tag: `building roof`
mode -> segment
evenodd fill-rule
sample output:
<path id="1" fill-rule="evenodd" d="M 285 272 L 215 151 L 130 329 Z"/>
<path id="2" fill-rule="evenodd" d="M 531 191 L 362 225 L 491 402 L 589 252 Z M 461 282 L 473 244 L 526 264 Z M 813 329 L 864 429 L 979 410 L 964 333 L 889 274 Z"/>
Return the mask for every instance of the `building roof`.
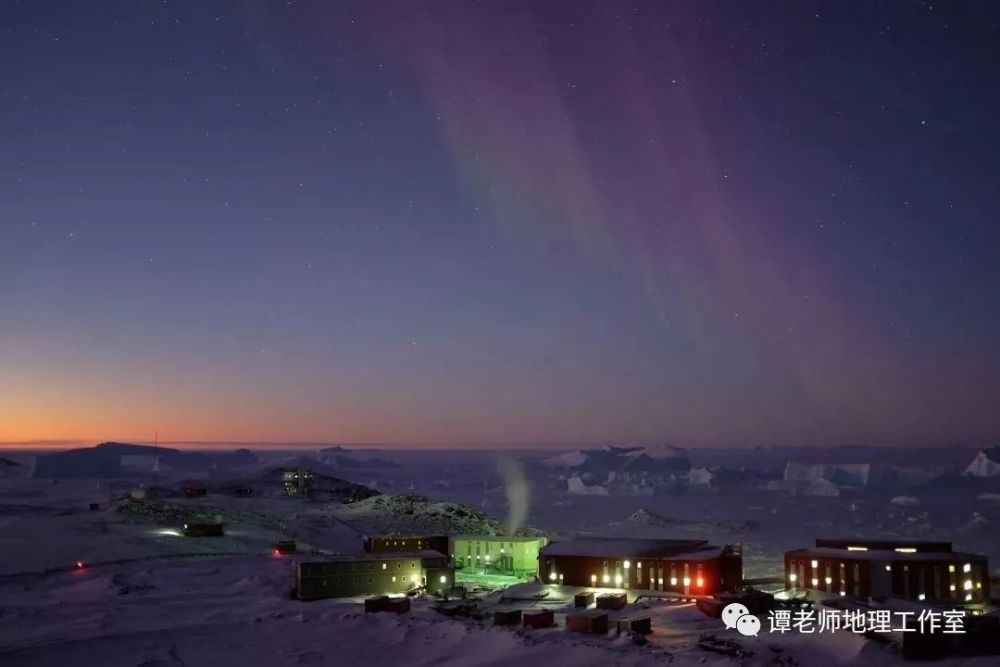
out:
<path id="1" fill-rule="evenodd" d="M 454 540 L 477 541 L 506 542 L 535 542 L 546 539 L 544 536 L 535 536 L 531 537 L 525 536 L 515 536 L 501 535 L 497 536 L 485 535 L 471 535 L 463 534 L 450 537 Z"/>
<path id="2" fill-rule="evenodd" d="M 870 549 L 866 551 L 854 550 L 843 548 L 815 547 L 788 551 L 785 555 L 792 556 L 862 560 L 869 561 L 938 561 L 951 562 L 964 560 L 969 561 L 983 561 L 987 558 L 983 555 L 949 551 L 933 551 L 901 552 L 889 549 Z"/>
<path id="3" fill-rule="evenodd" d="M 342 555 L 335 555 L 313 561 L 311 562 L 329 562 L 333 561 L 342 562 L 358 561 L 356 562 L 417 559 L 436 559 L 447 558 L 447 555 L 434 550 L 412 550 L 414 551 L 386 552 L 367 552 L 362 554 Z"/>
<path id="4" fill-rule="evenodd" d="M 704 560 L 720 557 L 725 547 L 709 545 L 706 540 L 651 539 L 638 538 L 577 537 L 569 540 L 551 543 L 540 550 L 543 556 L 572 556 L 622 558 L 654 558 L 670 560 Z"/>
<path id="5" fill-rule="evenodd" d="M 932 541 L 897 539 L 888 540 L 884 539 L 875 539 L 853 538 L 841 539 L 817 538 L 814 545 L 818 548 L 827 548 L 844 549 L 855 546 L 860 547 L 865 547 L 870 550 L 891 550 L 897 548 L 914 548 L 921 552 L 949 552 L 953 551 L 952 543 L 944 541 Z"/>

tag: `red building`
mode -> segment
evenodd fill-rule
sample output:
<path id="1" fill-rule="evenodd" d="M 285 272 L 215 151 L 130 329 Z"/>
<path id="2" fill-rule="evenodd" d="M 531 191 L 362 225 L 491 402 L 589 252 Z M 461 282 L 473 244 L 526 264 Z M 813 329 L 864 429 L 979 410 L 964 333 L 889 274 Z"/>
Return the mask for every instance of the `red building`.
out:
<path id="1" fill-rule="evenodd" d="M 983 555 L 954 552 L 950 542 L 918 542 L 914 541 L 817 539 L 815 547 L 790 551 L 785 553 L 785 583 L 788 589 L 810 590 L 859 598 L 881 598 L 896 597 L 921 601 L 962 602 L 980 602 L 989 599 L 989 572 L 987 558 Z"/>
<path id="2" fill-rule="evenodd" d="M 708 595 L 739 587 L 742 582 L 742 556 L 740 547 L 732 545 L 714 546 L 703 540 L 687 540 L 580 537 L 569 540 L 551 543 L 541 550 L 539 574 L 546 581 L 565 585 L 603 587 L 673 592 L 684 595 Z"/>

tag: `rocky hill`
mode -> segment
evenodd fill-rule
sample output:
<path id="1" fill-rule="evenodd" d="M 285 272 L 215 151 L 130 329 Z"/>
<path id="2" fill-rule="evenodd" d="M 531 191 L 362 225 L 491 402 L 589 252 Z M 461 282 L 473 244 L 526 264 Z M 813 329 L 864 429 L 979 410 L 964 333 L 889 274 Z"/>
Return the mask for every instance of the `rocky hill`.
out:
<path id="1" fill-rule="evenodd" d="M 335 513 L 339 518 L 348 523 L 364 534 L 390 535 L 395 534 L 462 534 L 501 535 L 505 532 L 501 522 L 483 512 L 460 503 L 435 501 L 416 494 L 384 494 L 359 501 L 342 507 Z"/>

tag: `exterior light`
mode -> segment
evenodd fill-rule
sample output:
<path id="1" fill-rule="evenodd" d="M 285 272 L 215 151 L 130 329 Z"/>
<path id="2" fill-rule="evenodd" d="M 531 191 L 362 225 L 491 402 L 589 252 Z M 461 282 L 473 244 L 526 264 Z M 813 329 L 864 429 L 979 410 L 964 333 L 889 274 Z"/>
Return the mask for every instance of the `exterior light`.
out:
<path id="1" fill-rule="evenodd" d="M 704 579 L 700 577 L 696 579 L 696 586 L 700 588 L 701 587 L 703 587 L 704 583 Z"/>
<path id="2" fill-rule="evenodd" d="M 626 560 L 623 562 L 623 566 L 626 570 L 630 568 L 630 561 Z"/>
<path id="3" fill-rule="evenodd" d="M 844 591 L 842 591 L 839 593 L 841 597 L 845 597 L 846 596 L 846 592 Z"/>
<path id="4" fill-rule="evenodd" d="M 789 580 L 794 583 L 797 579 L 797 576 L 795 572 L 789 574 Z"/>
<path id="5" fill-rule="evenodd" d="M 663 586 L 663 578 L 659 578 L 658 581 L 658 585 Z M 676 580 L 674 579 L 670 580 L 674 583 L 671 584 L 674 585 L 676 584 Z"/>
<path id="6" fill-rule="evenodd" d="M 825 579 L 825 583 L 826 585 L 830 585 L 832 582 L 832 578 L 830 577 L 826 577 Z"/>
<path id="7" fill-rule="evenodd" d="M 621 585 L 623 580 L 622 575 L 616 575 L 615 577 L 615 581 L 616 585 Z"/>
<path id="8" fill-rule="evenodd" d="M 980 582 L 976 582 L 975 586 L 977 589 L 981 589 L 982 587 L 982 583 Z"/>
<path id="9" fill-rule="evenodd" d="M 683 580 L 684 587 L 685 586 L 689 586 L 691 582 L 691 580 L 689 577 L 685 577 Z"/>
<path id="10" fill-rule="evenodd" d="M 814 588 L 818 586 L 818 579 L 814 577 L 814 578 L 811 579 L 811 584 Z"/>
<path id="11" fill-rule="evenodd" d="M 956 591 L 956 587 L 955 584 L 951 584 L 949 587 L 949 589 L 951 592 L 955 592 Z"/>
<path id="12" fill-rule="evenodd" d="M 818 561 L 816 560 L 812 560 L 811 563 L 811 568 L 815 569 L 818 568 Z"/>
<path id="13" fill-rule="evenodd" d="M 924 601 L 926 597 L 925 594 L 922 593 L 918 595 L 918 600 L 920 601 Z"/>
<path id="14" fill-rule="evenodd" d="M 447 576 L 445 575 L 441 575 L 440 578 L 440 583 L 444 584 L 447 583 Z"/>
<path id="15" fill-rule="evenodd" d="M 387 565 L 386 563 L 382 563 L 382 569 L 385 570 L 387 569 Z"/>
<path id="16" fill-rule="evenodd" d="M 916 553 L 918 549 L 911 547 L 898 547 L 893 550 L 900 553 Z"/>
<path id="17" fill-rule="evenodd" d="M 891 572 L 891 565 L 887 564 L 885 567 L 885 569 L 887 572 Z"/>
<path id="18" fill-rule="evenodd" d="M 610 578 L 609 575 L 605 574 L 604 576 L 603 574 L 602 582 L 606 584 L 610 582 Z"/>
<path id="19" fill-rule="evenodd" d="M 642 563 L 640 562 L 637 563 L 637 568 L 640 569 L 642 568 Z"/>
<path id="20" fill-rule="evenodd" d="M 966 562 L 963 566 L 963 573 L 967 573 L 971 572 L 971 564 Z"/>
<path id="21" fill-rule="evenodd" d="M 972 594 L 970 593 L 965 596 L 965 600 L 967 601 L 971 601 L 972 599 Z"/>
<path id="22" fill-rule="evenodd" d="M 849 551 L 867 551 L 868 549 L 867 547 L 861 546 L 848 546 L 847 549 Z"/>
<path id="23" fill-rule="evenodd" d="M 592 574 L 591 577 L 591 582 L 592 584 L 596 584 L 597 580 L 597 576 L 596 574 Z"/>
<path id="24" fill-rule="evenodd" d="M 670 580 L 670 585 L 672 586 L 676 586 L 677 584 L 677 578 L 675 577 L 671 577 Z M 662 586 L 663 581 L 661 578 L 659 581 Z"/>
<path id="25" fill-rule="evenodd" d="M 552 571 L 549 577 L 551 581 L 555 581 L 557 579 L 557 575 L 555 571 Z"/>

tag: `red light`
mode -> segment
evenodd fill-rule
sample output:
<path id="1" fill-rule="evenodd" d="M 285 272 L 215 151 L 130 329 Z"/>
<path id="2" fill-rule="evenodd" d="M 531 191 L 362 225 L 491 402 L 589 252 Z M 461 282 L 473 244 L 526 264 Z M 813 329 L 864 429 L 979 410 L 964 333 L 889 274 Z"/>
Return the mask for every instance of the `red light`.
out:
<path id="1" fill-rule="evenodd" d="M 273 553 L 274 557 L 276 558 L 280 558 L 281 556 L 281 554 L 279 550 L 275 549 Z"/>
<path id="2" fill-rule="evenodd" d="M 704 583 L 702 578 L 698 578 L 696 581 L 696 586 L 699 587 L 703 587 L 703 585 Z"/>
<path id="3" fill-rule="evenodd" d="M 84 568 L 84 564 L 83 561 L 77 561 L 76 563 L 76 567 L 79 569 L 83 569 Z"/>

